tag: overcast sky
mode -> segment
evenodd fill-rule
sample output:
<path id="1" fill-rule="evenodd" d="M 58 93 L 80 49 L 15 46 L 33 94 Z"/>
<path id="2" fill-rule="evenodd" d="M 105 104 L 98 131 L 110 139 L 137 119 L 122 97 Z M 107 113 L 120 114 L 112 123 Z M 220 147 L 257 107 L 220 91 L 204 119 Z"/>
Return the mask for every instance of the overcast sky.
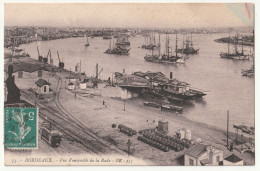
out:
<path id="1" fill-rule="evenodd" d="M 81 3 L 75 4 L 60 4 L 56 3 L 34 4 L 22 4 L 8 3 L 4 5 L 4 20 L 5 26 L 72 26 L 95 27 L 157 27 L 161 28 L 166 27 L 170 28 L 197 27 L 225 27 L 248 26 L 253 26 L 254 20 L 254 6 L 251 4 L 85 4 Z"/>

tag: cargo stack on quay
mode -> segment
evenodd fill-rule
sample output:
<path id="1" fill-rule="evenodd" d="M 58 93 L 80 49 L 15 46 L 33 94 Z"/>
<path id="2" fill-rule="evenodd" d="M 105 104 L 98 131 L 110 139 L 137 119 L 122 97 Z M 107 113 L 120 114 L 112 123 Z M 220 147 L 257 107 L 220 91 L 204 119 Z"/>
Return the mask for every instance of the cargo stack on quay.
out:
<path id="1" fill-rule="evenodd" d="M 49 141 L 51 150 L 61 153 L 68 153 L 68 151 L 59 151 L 62 147 L 72 149 L 72 153 L 80 152 L 90 154 L 110 154 L 129 155 L 159 165 L 192 165 L 196 162 L 200 165 L 222 165 L 225 158 L 229 162 L 230 156 L 234 155 L 243 160 L 243 164 L 254 165 L 254 127 L 236 126 L 231 129 L 226 124 L 236 124 L 234 120 L 230 121 L 224 116 L 224 125 L 213 125 L 196 121 L 188 115 L 193 112 L 194 106 L 201 105 L 205 107 L 213 97 L 207 94 L 212 93 L 211 89 L 216 90 L 209 84 L 210 91 L 191 87 L 196 77 L 189 68 L 171 66 L 167 69 L 169 61 L 177 64 L 183 58 L 178 56 L 178 48 L 177 35 L 166 35 L 165 56 L 158 62 L 151 61 L 158 64 L 147 64 L 143 59 L 143 49 L 138 50 L 141 44 L 141 37 L 127 38 L 119 35 L 115 44 L 116 48 L 131 45 L 133 53 L 126 57 L 107 55 L 103 53 L 107 45 L 105 32 L 97 32 L 91 34 L 99 37 L 91 40 L 91 44 L 87 49 L 82 45 L 86 42 L 86 38 L 72 38 L 68 40 L 56 40 L 61 42 L 80 41 L 73 45 L 77 46 L 80 42 L 83 53 L 94 52 L 94 58 L 79 58 L 72 56 L 56 47 L 49 48 L 46 44 L 39 47 L 34 44 L 28 45 L 26 51 L 32 47 L 30 57 L 13 56 L 6 54 L 5 63 L 5 81 L 8 75 L 8 66 L 12 65 L 14 69 L 15 83 L 21 91 L 21 98 L 39 107 L 41 122 L 50 122 L 53 127 L 53 131 L 45 126 L 41 126 L 41 133 L 43 138 L 40 142 Z M 169 36 L 176 37 L 175 56 L 170 55 Z M 198 56 L 185 64 L 189 66 L 194 61 L 203 59 L 210 62 L 205 56 L 199 56 L 205 52 L 203 45 Z M 201 150 L 201 154 L 211 154 L 206 159 L 197 154 L 196 158 L 197 162 L 192 157 L 195 148 Z M 110 41 L 109 49 L 104 53 L 124 55 L 125 53 L 114 52 Z M 128 73 L 123 69 L 123 73 L 116 72 L 129 64 L 135 64 L 132 69 L 127 67 Z M 200 110 L 201 116 L 211 117 L 210 113 Z M 52 139 L 46 139 L 46 134 L 53 134 Z M 101 41 L 106 42 L 98 47 L 96 43 Z M 57 57 L 51 54 L 51 50 L 57 52 Z M 65 57 L 66 61 L 59 57 L 59 52 Z M 214 51 L 215 57 L 219 59 L 218 52 Z M 83 65 L 90 62 L 89 68 Z M 202 82 L 202 89 L 207 88 Z M 190 74 L 185 75 L 188 69 Z M 45 150 L 40 148 L 39 153 Z M 142 71 L 137 69 L 142 66 Z M 53 145 L 57 149 L 51 149 Z M 161 48 L 160 42 L 157 47 Z M 195 83 L 196 87 L 201 84 Z M 119 63 L 114 65 L 113 61 Z M 179 70 L 184 71 L 182 75 Z M 205 72 L 201 74 L 205 77 Z M 97 59 L 100 54 L 101 58 Z"/>

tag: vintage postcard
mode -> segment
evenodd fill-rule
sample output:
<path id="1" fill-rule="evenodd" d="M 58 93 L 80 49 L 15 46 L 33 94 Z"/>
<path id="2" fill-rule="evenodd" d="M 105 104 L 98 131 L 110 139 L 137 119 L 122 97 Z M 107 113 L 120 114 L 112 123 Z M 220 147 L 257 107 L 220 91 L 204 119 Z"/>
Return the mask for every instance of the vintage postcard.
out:
<path id="1" fill-rule="evenodd" d="M 255 166 L 255 12 L 253 3 L 4 3 L 4 112 L 3 116 L 4 140 L 4 164 L 10 166 L 36 165 L 45 166 L 67 165 L 166 166 Z"/>

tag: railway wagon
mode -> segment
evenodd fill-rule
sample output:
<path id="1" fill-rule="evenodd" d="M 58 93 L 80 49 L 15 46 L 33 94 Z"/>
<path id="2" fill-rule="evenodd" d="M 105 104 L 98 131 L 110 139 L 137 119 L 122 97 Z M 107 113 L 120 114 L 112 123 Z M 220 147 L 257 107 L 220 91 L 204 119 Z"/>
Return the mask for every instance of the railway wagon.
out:
<path id="1" fill-rule="evenodd" d="M 57 130 L 55 130 L 50 127 L 48 127 L 42 126 L 41 131 L 41 138 L 45 140 L 50 146 L 54 147 L 58 147 L 60 144 L 62 140 L 61 139 L 61 135 L 59 131 Z"/>

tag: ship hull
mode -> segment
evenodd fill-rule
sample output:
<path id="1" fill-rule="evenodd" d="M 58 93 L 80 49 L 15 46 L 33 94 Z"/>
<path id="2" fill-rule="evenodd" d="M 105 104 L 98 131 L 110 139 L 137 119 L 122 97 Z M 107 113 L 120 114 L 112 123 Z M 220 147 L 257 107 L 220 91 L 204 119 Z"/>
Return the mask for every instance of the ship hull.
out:
<path id="1" fill-rule="evenodd" d="M 249 56 L 248 55 L 238 54 L 233 54 L 225 53 L 221 53 L 220 56 L 222 58 L 230 59 L 241 60 L 249 60 Z"/>
<path id="2" fill-rule="evenodd" d="M 198 54 L 199 53 L 199 49 L 178 49 L 177 51 L 178 53 L 191 54 Z"/>

